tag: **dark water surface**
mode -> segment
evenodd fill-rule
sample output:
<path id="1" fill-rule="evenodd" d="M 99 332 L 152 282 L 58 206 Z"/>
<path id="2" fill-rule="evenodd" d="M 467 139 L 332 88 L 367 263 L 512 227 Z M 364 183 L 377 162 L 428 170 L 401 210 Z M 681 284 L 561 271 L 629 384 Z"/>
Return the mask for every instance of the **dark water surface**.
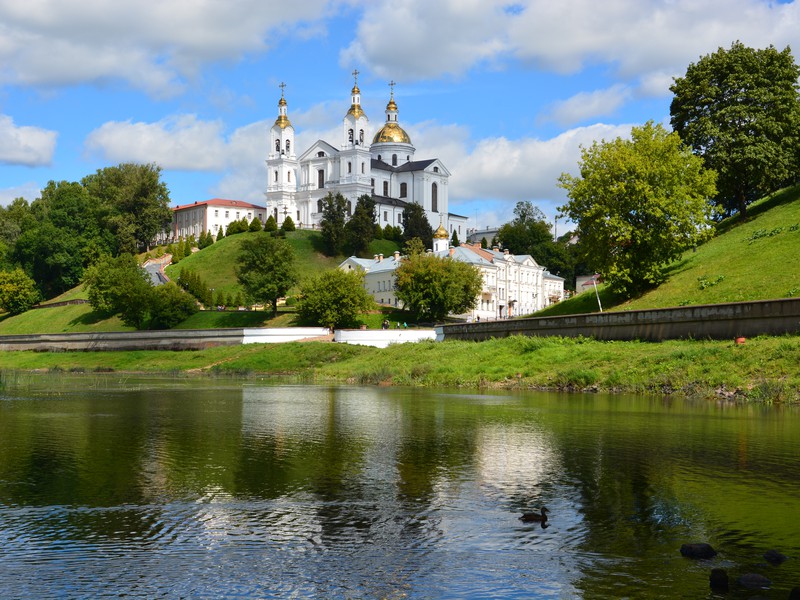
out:
<path id="1" fill-rule="evenodd" d="M 732 578 L 753 571 L 771 578 L 772 588 L 756 593 L 733 586 L 726 598 L 785 598 L 800 579 L 800 412 L 797 408 L 731 405 L 652 398 L 537 394 L 472 394 L 401 389 L 262 385 L 250 382 L 128 379 L 90 376 L 31 379 L 3 389 L 0 403 L 0 598 L 712 598 L 707 579 L 712 566 L 726 568 Z M 714 560 L 697 562 L 680 557 L 681 543 L 707 540 L 720 552 Z M 544 505 L 551 509 L 549 528 L 518 521 L 520 513 Z M 767 565 L 761 554 L 775 548 L 791 558 L 780 566 Z"/>

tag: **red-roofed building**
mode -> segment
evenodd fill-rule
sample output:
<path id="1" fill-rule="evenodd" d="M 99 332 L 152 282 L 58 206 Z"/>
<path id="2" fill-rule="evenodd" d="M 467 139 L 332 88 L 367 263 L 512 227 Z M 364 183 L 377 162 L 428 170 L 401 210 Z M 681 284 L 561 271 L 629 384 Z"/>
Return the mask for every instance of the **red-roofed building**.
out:
<path id="1" fill-rule="evenodd" d="M 197 240 L 201 233 L 209 231 L 216 237 L 220 229 L 225 230 L 229 223 L 245 218 L 249 223 L 256 217 L 264 224 L 266 217 L 266 207 L 238 200 L 234 200 L 214 198 L 206 201 L 200 201 L 189 204 L 173 207 L 173 218 L 170 231 L 165 233 L 165 240 L 159 241 L 173 241 L 194 236 Z"/>

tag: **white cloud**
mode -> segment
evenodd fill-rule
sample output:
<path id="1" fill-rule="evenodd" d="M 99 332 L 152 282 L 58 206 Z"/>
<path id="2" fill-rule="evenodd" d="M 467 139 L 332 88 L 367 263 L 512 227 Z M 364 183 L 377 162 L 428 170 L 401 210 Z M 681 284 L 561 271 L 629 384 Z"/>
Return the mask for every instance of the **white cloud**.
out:
<path id="1" fill-rule="evenodd" d="M 274 37 L 326 17 L 328 0 L 307 0 L 303 2 L 263 2 L 259 0 L 229 0 L 225 2 L 193 2 L 186 0 L 137 1 L 133 0 L 0 0 L 0 59 L 6 67 L 0 71 L 0 82 L 33 85 L 64 85 L 118 79 L 125 80 L 133 87 L 160 96 L 171 95 L 180 90 L 184 79 L 194 76 L 202 64 L 213 61 L 239 59 L 245 52 L 261 52 L 268 48 Z"/>
<path id="2" fill-rule="evenodd" d="M 86 148 L 113 162 L 155 163 L 165 169 L 196 171 L 221 171 L 225 166 L 229 155 L 223 135 L 223 124 L 219 121 L 200 121 L 193 115 L 184 115 L 165 119 L 155 123 L 107 122 L 87 135 Z"/>
<path id="3" fill-rule="evenodd" d="M 51 163 L 55 149 L 57 136 L 56 132 L 32 126 L 16 126 L 12 117 L 5 115 L 0 115 L 0 163 L 15 165 L 34 166 L 43 166 Z"/>
<path id="4" fill-rule="evenodd" d="M 28 182 L 20 185 L 8 188 L 0 189 L 0 205 L 7 206 L 17 198 L 25 198 L 29 203 L 40 197 L 41 191 L 41 186 L 34 182 Z"/>
<path id="5" fill-rule="evenodd" d="M 557 103 L 550 108 L 545 118 L 567 125 L 580 122 L 590 118 L 611 115 L 624 104 L 631 97 L 631 89 L 619 83 L 607 89 L 588 92 L 581 92 L 564 101 Z"/>
<path id="6" fill-rule="evenodd" d="M 785 4 L 753 0 L 711 0 L 699 3 L 694 0 L 609 0 L 599 3 L 594 0 L 522 0 L 509 9 L 509 4 L 501 0 L 446 1 L 431 3 L 421 0 L 411 0 L 399 4 L 392 0 L 378 0 L 366 8 L 359 23 L 356 38 L 340 57 L 342 63 L 368 65 L 377 75 L 410 78 L 433 78 L 444 75 L 460 75 L 481 62 L 499 65 L 512 58 L 542 70 L 563 73 L 575 73 L 590 65 L 613 65 L 615 77 L 633 83 L 641 78 L 650 94 L 655 80 L 668 81 L 671 76 L 682 74 L 689 62 L 738 40 L 753 47 L 800 45 L 800 3 Z M 668 89 L 662 85 L 660 93 L 665 95 Z"/>

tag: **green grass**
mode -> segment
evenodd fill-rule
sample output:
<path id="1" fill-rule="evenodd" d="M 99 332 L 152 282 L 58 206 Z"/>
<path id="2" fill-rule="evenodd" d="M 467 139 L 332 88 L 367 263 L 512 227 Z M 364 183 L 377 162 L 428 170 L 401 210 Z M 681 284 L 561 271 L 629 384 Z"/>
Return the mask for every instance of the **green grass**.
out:
<path id="1" fill-rule="evenodd" d="M 668 279 L 656 288 L 636 298 L 628 300 L 615 296 L 604 286 L 600 285 L 600 294 L 603 310 L 633 310 L 690 305 L 750 301 L 800 296 L 800 281 L 793 275 L 800 245 L 800 185 L 782 191 L 759 201 L 749 207 L 747 220 L 743 220 L 737 216 L 719 223 L 715 238 L 693 251 L 689 251 L 667 269 Z M 535 316 L 597 312 L 597 301 L 592 288 L 569 300 L 539 312 Z"/>
<path id="2" fill-rule="evenodd" d="M 178 278 L 182 269 L 187 268 L 194 270 L 204 279 L 208 286 L 218 292 L 235 295 L 242 291 L 235 274 L 236 261 L 243 241 L 256 234 L 247 232 L 224 238 L 208 247 L 185 258 L 177 264 L 166 267 L 165 271 L 168 277 L 174 280 Z M 286 239 L 294 249 L 301 274 L 305 277 L 314 276 L 326 270 L 337 267 L 345 257 L 327 257 L 322 252 L 322 239 L 320 231 L 300 230 L 286 234 Z"/>
<path id="3" fill-rule="evenodd" d="M 676 394 L 695 398 L 722 397 L 764 402 L 800 402 L 800 336 L 764 337 L 749 339 L 743 346 L 727 341 L 676 340 L 659 343 L 627 342 L 604 342 L 581 338 L 545 338 L 516 336 L 479 343 L 457 342 L 402 344 L 383 349 L 318 342 L 252 345 L 212 348 L 200 351 L 70 352 L 8 352 L 0 354 L 0 373 L 48 369 L 63 372 L 131 371 L 181 375 L 197 374 L 262 377 L 286 377 L 307 382 L 522 390 L 537 389 L 667 394 Z"/>

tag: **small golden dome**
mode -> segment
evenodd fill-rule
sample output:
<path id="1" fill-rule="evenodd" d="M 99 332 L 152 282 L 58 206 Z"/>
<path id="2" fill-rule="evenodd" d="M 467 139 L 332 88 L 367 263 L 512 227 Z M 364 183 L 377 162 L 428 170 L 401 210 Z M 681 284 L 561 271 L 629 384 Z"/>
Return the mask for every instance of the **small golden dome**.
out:
<path id="1" fill-rule="evenodd" d="M 285 128 L 292 125 L 288 117 L 284 115 L 279 115 L 276 120 L 274 125 L 278 126 L 282 129 L 286 129 Z"/>
<path id="2" fill-rule="evenodd" d="M 287 103 L 284 97 L 282 96 L 279 101 L 279 106 L 286 106 L 287 104 Z"/>
<path id="3" fill-rule="evenodd" d="M 356 94 L 360 94 L 360 90 L 357 85 L 358 84 L 355 84 L 351 91 L 351 94 L 356 95 Z"/>
<path id="4" fill-rule="evenodd" d="M 363 110 L 359 104 L 352 104 L 347 114 L 353 115 L 355 119 L 357 119 L 362 116 L 366 116 Z"/>
<path id="5" fill-rule="evenodd" d="M 393 111 L 397 111 L 398 109 L 396 104 L 393 98 L 392 98 L 387 105 L 387 106 L 386 110 Z"/>
<path id="6" fill-rule="evenodd" d="M 373 139 L 373 143 L 402 143 L 411 144 L 411 141 L 407 133 L 396 123 L 391 122 L 385 124 L 375 135 Z"/>
<path id="7" fill-rule="evenodd" d="M 435 239 L 449 239 L 450 236 L 449 236 L 447 231 L 443 226 L 441 223 L 440 224 L 436 231 L 434 232 L 433 237 Z"/>

